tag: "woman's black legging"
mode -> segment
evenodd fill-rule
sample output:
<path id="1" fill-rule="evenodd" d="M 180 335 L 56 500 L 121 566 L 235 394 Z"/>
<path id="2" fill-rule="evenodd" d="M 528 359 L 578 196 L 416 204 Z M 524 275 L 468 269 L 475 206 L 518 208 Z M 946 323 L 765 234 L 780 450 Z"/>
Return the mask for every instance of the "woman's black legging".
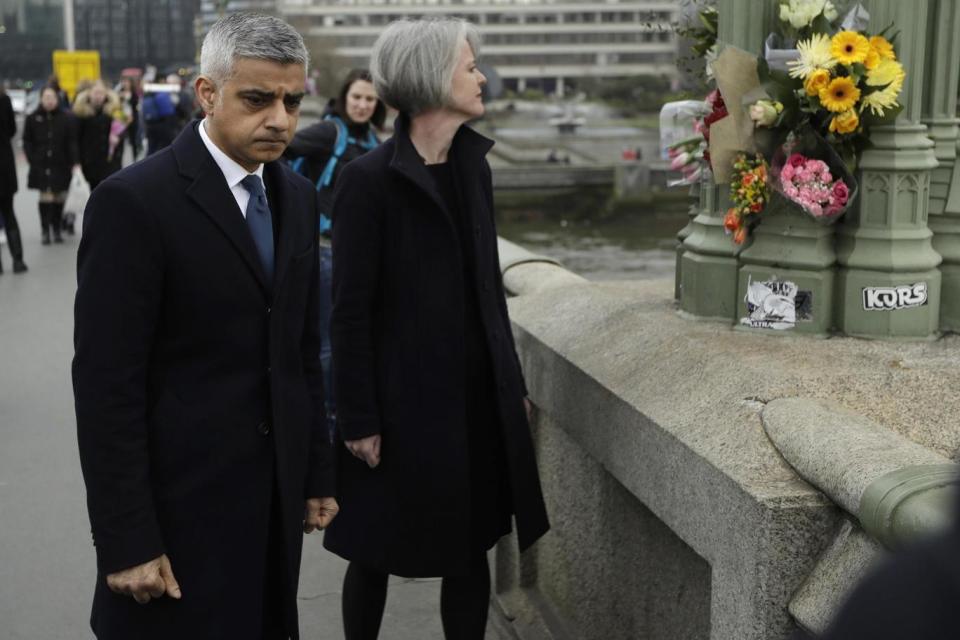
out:
<path id="1" fill-rule="evenodd" d="M 480 553 L 474 559 L 469 576 L 443 577 L 441 588 L 441 619 L 445 640 L 483 640 L 487 621 L 490 593 L 490 579 L 486 553 Z M 388 574 L 362 567 L 356 563 L 350 563 L 345 575 L 343 587 L 342 614 L 346 640 L 376 640 L 381 624 L 387 593 Z"/>

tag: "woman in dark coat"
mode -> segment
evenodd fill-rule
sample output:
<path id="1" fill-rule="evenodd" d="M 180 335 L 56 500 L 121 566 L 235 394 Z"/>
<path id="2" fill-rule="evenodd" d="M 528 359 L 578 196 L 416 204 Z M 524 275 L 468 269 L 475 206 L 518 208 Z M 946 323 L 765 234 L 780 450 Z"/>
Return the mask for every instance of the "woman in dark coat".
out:
<path id="1" fill-rule="evenodd" d="M 52 87 L 45 87 L 41 94 L 41 104 L 26 120 L 22 141 L 25 153 L 30 166 L 28 177 L 28 188 L 40 190 L 40 213 L 43 244 L 49 244 L 52 230 L 54 242 L 63 242 L 60 231 L 63 208 L 72 175 L 72 168 L 77 162 L 76 136 L 73 116 L 60 107 L 58 94 Z"/>
<path id="2" fill-rule="evenodd" d="M 9 247 L 13 260 L 13 273 L 21 273 L 28 270 L 24 262 L 22 241 L 17 219 L 13 207 L 14 194 L 18 191 L 18 184 L 15 158 L 11 142 L 16 133 L 17 127 L 11 100 L 0 84 L 0 222 L 5 230 Z M 2 262 L 0 262 L 0 273 L 2 273 Z"/>
<path id="3" fill-rule="evenodd" d="M 347 76 L 328 114 L 320 121 L 297 132 L 284 154 L 296 170 L 306 176 L 316 186 L 320 211 L 320 329 L 322 341 L 320 357 L 323 370 L 328 416 L 333 424 L 335 406 L 332 396 L 332 372 L 331 368 L 330 319 L 332 311 L 332 246 L 330 240 L 330 215 L 333 193 L 339 176 L 344 166 L 377 146 L 379 142 L 374 129 L 382 129 L 386 113 L 386 107 L 377 96 L 368 70 L 354 69 Z"/>
<path id="4" fill-rule="evenodd" d="M 116 142 L 112 146 L 110 137 L 115 120 L 122 121 L 122 105 L 117 94 L 107 89 L 101 82 L 97 82 L 89 89 L 78 94 L 73 106 L 73 113 L 76 119 L 79 160 L 84 176 L 92 190 L 107 177 L 121 168 L 122 146 Z"/>
<path id="5" fill-rule="evenodd" d="M 509 530 L 514 516 L 522 550 L 549 530 L 526 413 L 525 390 L 512 336 L 499 269 L 493 211 L 491 175 L 485 156 L 493 143 L 464 125 L 484 112 L 481 94 L 485 79 L 474 62 L 479 40 L 475 28 L 462 20 L 396 21 L 385 30 L 374 47 L 371 71 L 379 97 L 400 111 L 393 139 L 349 164 L 339 178 L 333 208 L 334 280 L 332 332 L 337 426 L 345 446 L 340 449 L 338 498 L 342 511 L 325 536 L 325 547 L 350 561 L 343 585 L 343 617 L 347 640 L 376 638 L 384 607 L 388 574 L 407 576 L 442 576 L 441 615 L 445 636 L 459 640 L 483 639 L 491 585 L 485 553 Z"/>

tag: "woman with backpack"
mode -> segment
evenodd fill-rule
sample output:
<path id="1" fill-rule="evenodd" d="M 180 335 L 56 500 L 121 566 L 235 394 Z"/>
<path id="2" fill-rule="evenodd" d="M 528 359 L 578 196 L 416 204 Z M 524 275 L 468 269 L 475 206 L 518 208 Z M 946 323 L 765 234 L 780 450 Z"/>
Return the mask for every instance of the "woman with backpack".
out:
<path id="1" fill-rule="evenodd" d="M 332 426 L 333 407 L 330 335 L 332 260 L 330 209 L 336 180 L 345 165 L 378 145 L 379 141 L 374 130 L 382 128 L 386 115 L 386 107 L 378 98 L 368 70 L 354 68 L 347 76 L 331 106 L 322 120 L 296 133 L 285 153 L 293 168 L 313 182 L 317 189 L 320 209 L 320 285 L 321 361 L 324 373 L 325 394 Z"/>
<path id="2" fill-rule="evenodd" d="M 75 127 L 73 116 L 61 106 L 59 94 L 55 88 L 48 86 L 42 90 L 40 106 L 26 118 L 22 140 L 24 151 L 30 166 L 28 177 L 28 188 L 40 190 L 39 206 L 42 230 L 42 245 L 50 244 L 52 230 L 54 242 L 62 243 L 61 224 L 64 204 L 72 176 L 72 168 L 78 161 Z"/>

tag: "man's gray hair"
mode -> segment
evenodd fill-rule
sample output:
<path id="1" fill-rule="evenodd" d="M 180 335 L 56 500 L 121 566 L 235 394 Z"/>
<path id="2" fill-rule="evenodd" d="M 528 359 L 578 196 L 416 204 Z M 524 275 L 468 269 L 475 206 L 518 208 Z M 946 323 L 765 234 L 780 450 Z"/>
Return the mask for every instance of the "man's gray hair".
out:
<path id="1" fill-rule="evenodd" d="M 412 116 L 427 110 L 441 107 L 449 103 L 453 76 L 458 62 L 462 42 L 467 41 L 475 56 L 479 56 L 480 36 L 475 26 L 463 19 L 442 18 L 417 20 L 404 19 L 393 22 L 387 27 L 374 44 L 371 55 L 370 71 L 378 96 L 386 103 L 402 113 Z"/>
<path id="2" fill-rule="evenodd" d="M 302 37 L 293 27 L 276 17 L 253 13 L 236 13 L 218 20 L 206 34 L 201 49 L 200 64 L 201 74 L 210 78 L 219 87 L 231 77 L 235 60 L 239 58 L 265 60 L 283 64 L 303 64 L 305 74 L 309 61 L 309 56 Z"/>

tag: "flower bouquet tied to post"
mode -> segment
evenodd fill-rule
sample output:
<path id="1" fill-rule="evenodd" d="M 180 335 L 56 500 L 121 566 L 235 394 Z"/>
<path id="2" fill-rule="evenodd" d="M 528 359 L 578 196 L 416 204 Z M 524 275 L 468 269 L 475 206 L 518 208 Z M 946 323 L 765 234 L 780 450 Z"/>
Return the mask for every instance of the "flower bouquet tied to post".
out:
<path id="1" fill-rule="evenodd" d="M 767 76 L 768 85 L 779 85 L 773 90 L 779 94 L 788 91 L 796 98 L 798 126 L 807 122 L 834 147 L 851 170 L 855 169 L 858 156 L 869 144 L 870 127 L 892 123 L 902 110 L 899 99 L 906 75 L 904 68 L 897 60 L 893 43 L 883 34 L 871 35 L 851 30 L 841 30 L 834 34 L 816 33 L 797 43 L 798 59 L 788 63 L 789 72 L 787 78 L 772 71 Z"/>
<path id="2" fill-rule="evenodd" d="M 798 37 L 792 56 L 779 70 L 771 59 L 756 58 L 755 71 L 742 65 L 745 52 L 721 48 L 717 66 L 718 85 L 733 113 L 738 102 L 747 131 L 738 128 L 739 136 L 725 136 L 723 146 L 711 143 L 711 151 L 734 165 L 735 173 L 727 174 L 714 163 L 715 175 L 730 175 L 732 193 L 742 190 L 742 158 L 735 156 L 735 150 L 761 155 L 770 167 L 769 194 L 760 211 L 747 212 L 741 207 L 735 207 L 741 225 L 733 225 L 735 216 L 729 215 L 731 231 L 755 228 L 764 209 L 783 210 L 799 209 L 819 223 L 834 223 L 854 202 L 859 188 L 854 174 L 862 152 L 869 147 L 871 128 L 892 123 L 903 109 L 899 102 L 906 74 L 895 53 L 896 34 L 887 38 L 893 24 L 877 34 L 866 31 L 869 16 L 859 3 L 854 6 L 839 25 L 836 5 L 820 0 L 793 0 L 780 2 L 783 38 Z M 738 58 L 742 62 L 736 66 L 729 64 Z"/>
<path id="3" fill-rule="evenodd" d="M 729 209 L 724 218 L 724 229 L 733 235 L 734 242 L 739 245 L 745 242 L 749 234 L 750 229 L 758 223 L 760 215 L 766 206 L 768 199 L 768 166 L 764 158 L 758 154 L 752 157 L 739 153 L 734 163 L 733 177 L 730 184 L 730 198 L 734 206 Z"/>

